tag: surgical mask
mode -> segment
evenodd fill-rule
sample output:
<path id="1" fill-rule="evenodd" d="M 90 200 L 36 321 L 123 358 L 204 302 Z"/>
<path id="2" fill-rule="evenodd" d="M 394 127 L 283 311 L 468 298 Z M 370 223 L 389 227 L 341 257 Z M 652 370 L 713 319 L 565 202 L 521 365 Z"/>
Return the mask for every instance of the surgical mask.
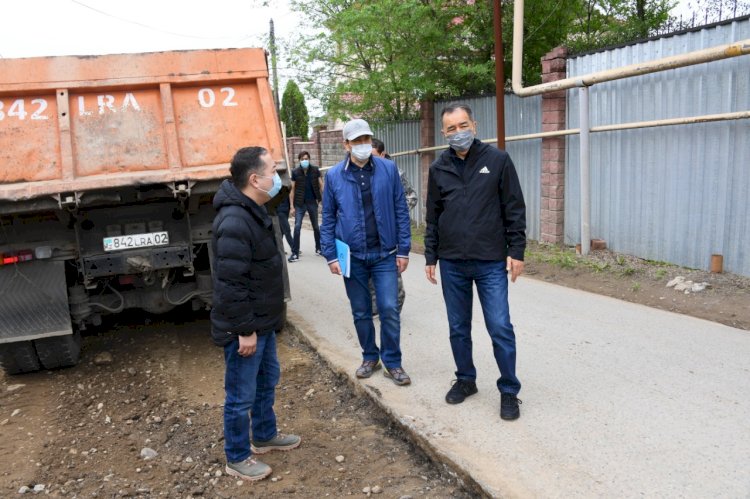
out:
<path id="1" fill-rule="evenodd" d="M 469 150 L 473 142 L 475 136 L 473 130 L 465 130 L 456 133 L 447 137 L 448 144 L 455 150 L 463 152 Z"/>
<path id="2" fill-rule="evenodd" d="M 267 191 L 260 189 L 268 194 L 270 198 L 274 198 L 280 191 L 282 184 L 281 179 L 278 173 L 275 173 L 273 177 L 262 176 L 258 175 L 258 177 L 265 178 L 273 178 L 273 185 L 271 189 Z"/>
<path id="3" fill-rule="evenodd" d="M 300 163 L 301 167 L 304 169 L 308 168 L 310 164 L 309 160 L 302 160 Z"/>
<path id="4" fill-rule="evenodd" d="M 372 152 L 372 144 L 358 144 L 356 145 L 352 145 L 352 149 L 351 154 L 359 161 L 365 161 L 371 156 Z"/>

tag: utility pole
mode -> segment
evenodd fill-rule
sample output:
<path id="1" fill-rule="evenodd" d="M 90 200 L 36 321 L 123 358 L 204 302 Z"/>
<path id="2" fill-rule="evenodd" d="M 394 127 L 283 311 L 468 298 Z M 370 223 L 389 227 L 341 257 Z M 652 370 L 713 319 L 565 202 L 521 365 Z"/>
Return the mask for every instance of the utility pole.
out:
<path id="1" fill-rule="evenodd" d="M 497 139 L 497 148 L 505 150 L 504 97 L 504 51 L 502 41 L 502 0 L 493 0 L 494 12 L 494 29 L 495 47 L 494 52 L 495 58 L 496 98 Z"/>
<path id="2" fill-rule="evenodd" d="M 273 83 L 273 96 L 277 114 L 278 115 L 280 111 L 279 95 L 278 88 L 277 63 L 277 56 L 275 39 L 274 28 L 274 23 L 272 18 L 270 21 L 270 43 L 271 59 Z"/>

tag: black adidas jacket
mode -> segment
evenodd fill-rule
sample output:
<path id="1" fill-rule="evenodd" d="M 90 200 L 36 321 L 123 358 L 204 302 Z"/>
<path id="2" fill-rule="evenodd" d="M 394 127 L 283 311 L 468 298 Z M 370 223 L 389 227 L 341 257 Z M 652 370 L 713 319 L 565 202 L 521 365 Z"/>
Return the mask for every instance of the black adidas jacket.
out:
<path id="1" fill-rule="evenodd" d="M 506 152 L 475 139 L 467 156 L 463 176 L 459 174 L 451 158 L 454 153 L 450 148 L 442 153 L 431 165 L 429 171 L 426 214 L 425 255 L 427 265 L 435 265 L 440 258 L 448 259 L 505 260 L 507 256 L 523 261 L 526 242 L 525 204 L 517 173 L 510 157 Z"/>

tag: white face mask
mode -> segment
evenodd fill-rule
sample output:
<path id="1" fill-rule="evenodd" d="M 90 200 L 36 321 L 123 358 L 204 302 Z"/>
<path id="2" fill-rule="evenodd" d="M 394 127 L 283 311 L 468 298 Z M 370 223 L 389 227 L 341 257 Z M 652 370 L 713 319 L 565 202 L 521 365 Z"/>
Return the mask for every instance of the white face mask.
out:
<path id="1" fill-rule="evenodd" d="M 359 161 L 365 161 L 371 156 L 372 152 L 372 144 L 359 144 L 357 145 L 352 145 L 351 154 Z"/>

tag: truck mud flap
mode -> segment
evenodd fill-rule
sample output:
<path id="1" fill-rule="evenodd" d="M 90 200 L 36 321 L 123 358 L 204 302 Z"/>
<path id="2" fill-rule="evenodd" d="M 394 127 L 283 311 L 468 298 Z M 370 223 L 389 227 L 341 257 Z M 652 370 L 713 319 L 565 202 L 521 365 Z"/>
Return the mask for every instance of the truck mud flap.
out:
<path id="1" fill-rule="evenodd" d="M 64 262 L 60 261 L 33 261 L 0 268 L 0 344 L 12 343 L 73 334 L 68 304 Z"/>

